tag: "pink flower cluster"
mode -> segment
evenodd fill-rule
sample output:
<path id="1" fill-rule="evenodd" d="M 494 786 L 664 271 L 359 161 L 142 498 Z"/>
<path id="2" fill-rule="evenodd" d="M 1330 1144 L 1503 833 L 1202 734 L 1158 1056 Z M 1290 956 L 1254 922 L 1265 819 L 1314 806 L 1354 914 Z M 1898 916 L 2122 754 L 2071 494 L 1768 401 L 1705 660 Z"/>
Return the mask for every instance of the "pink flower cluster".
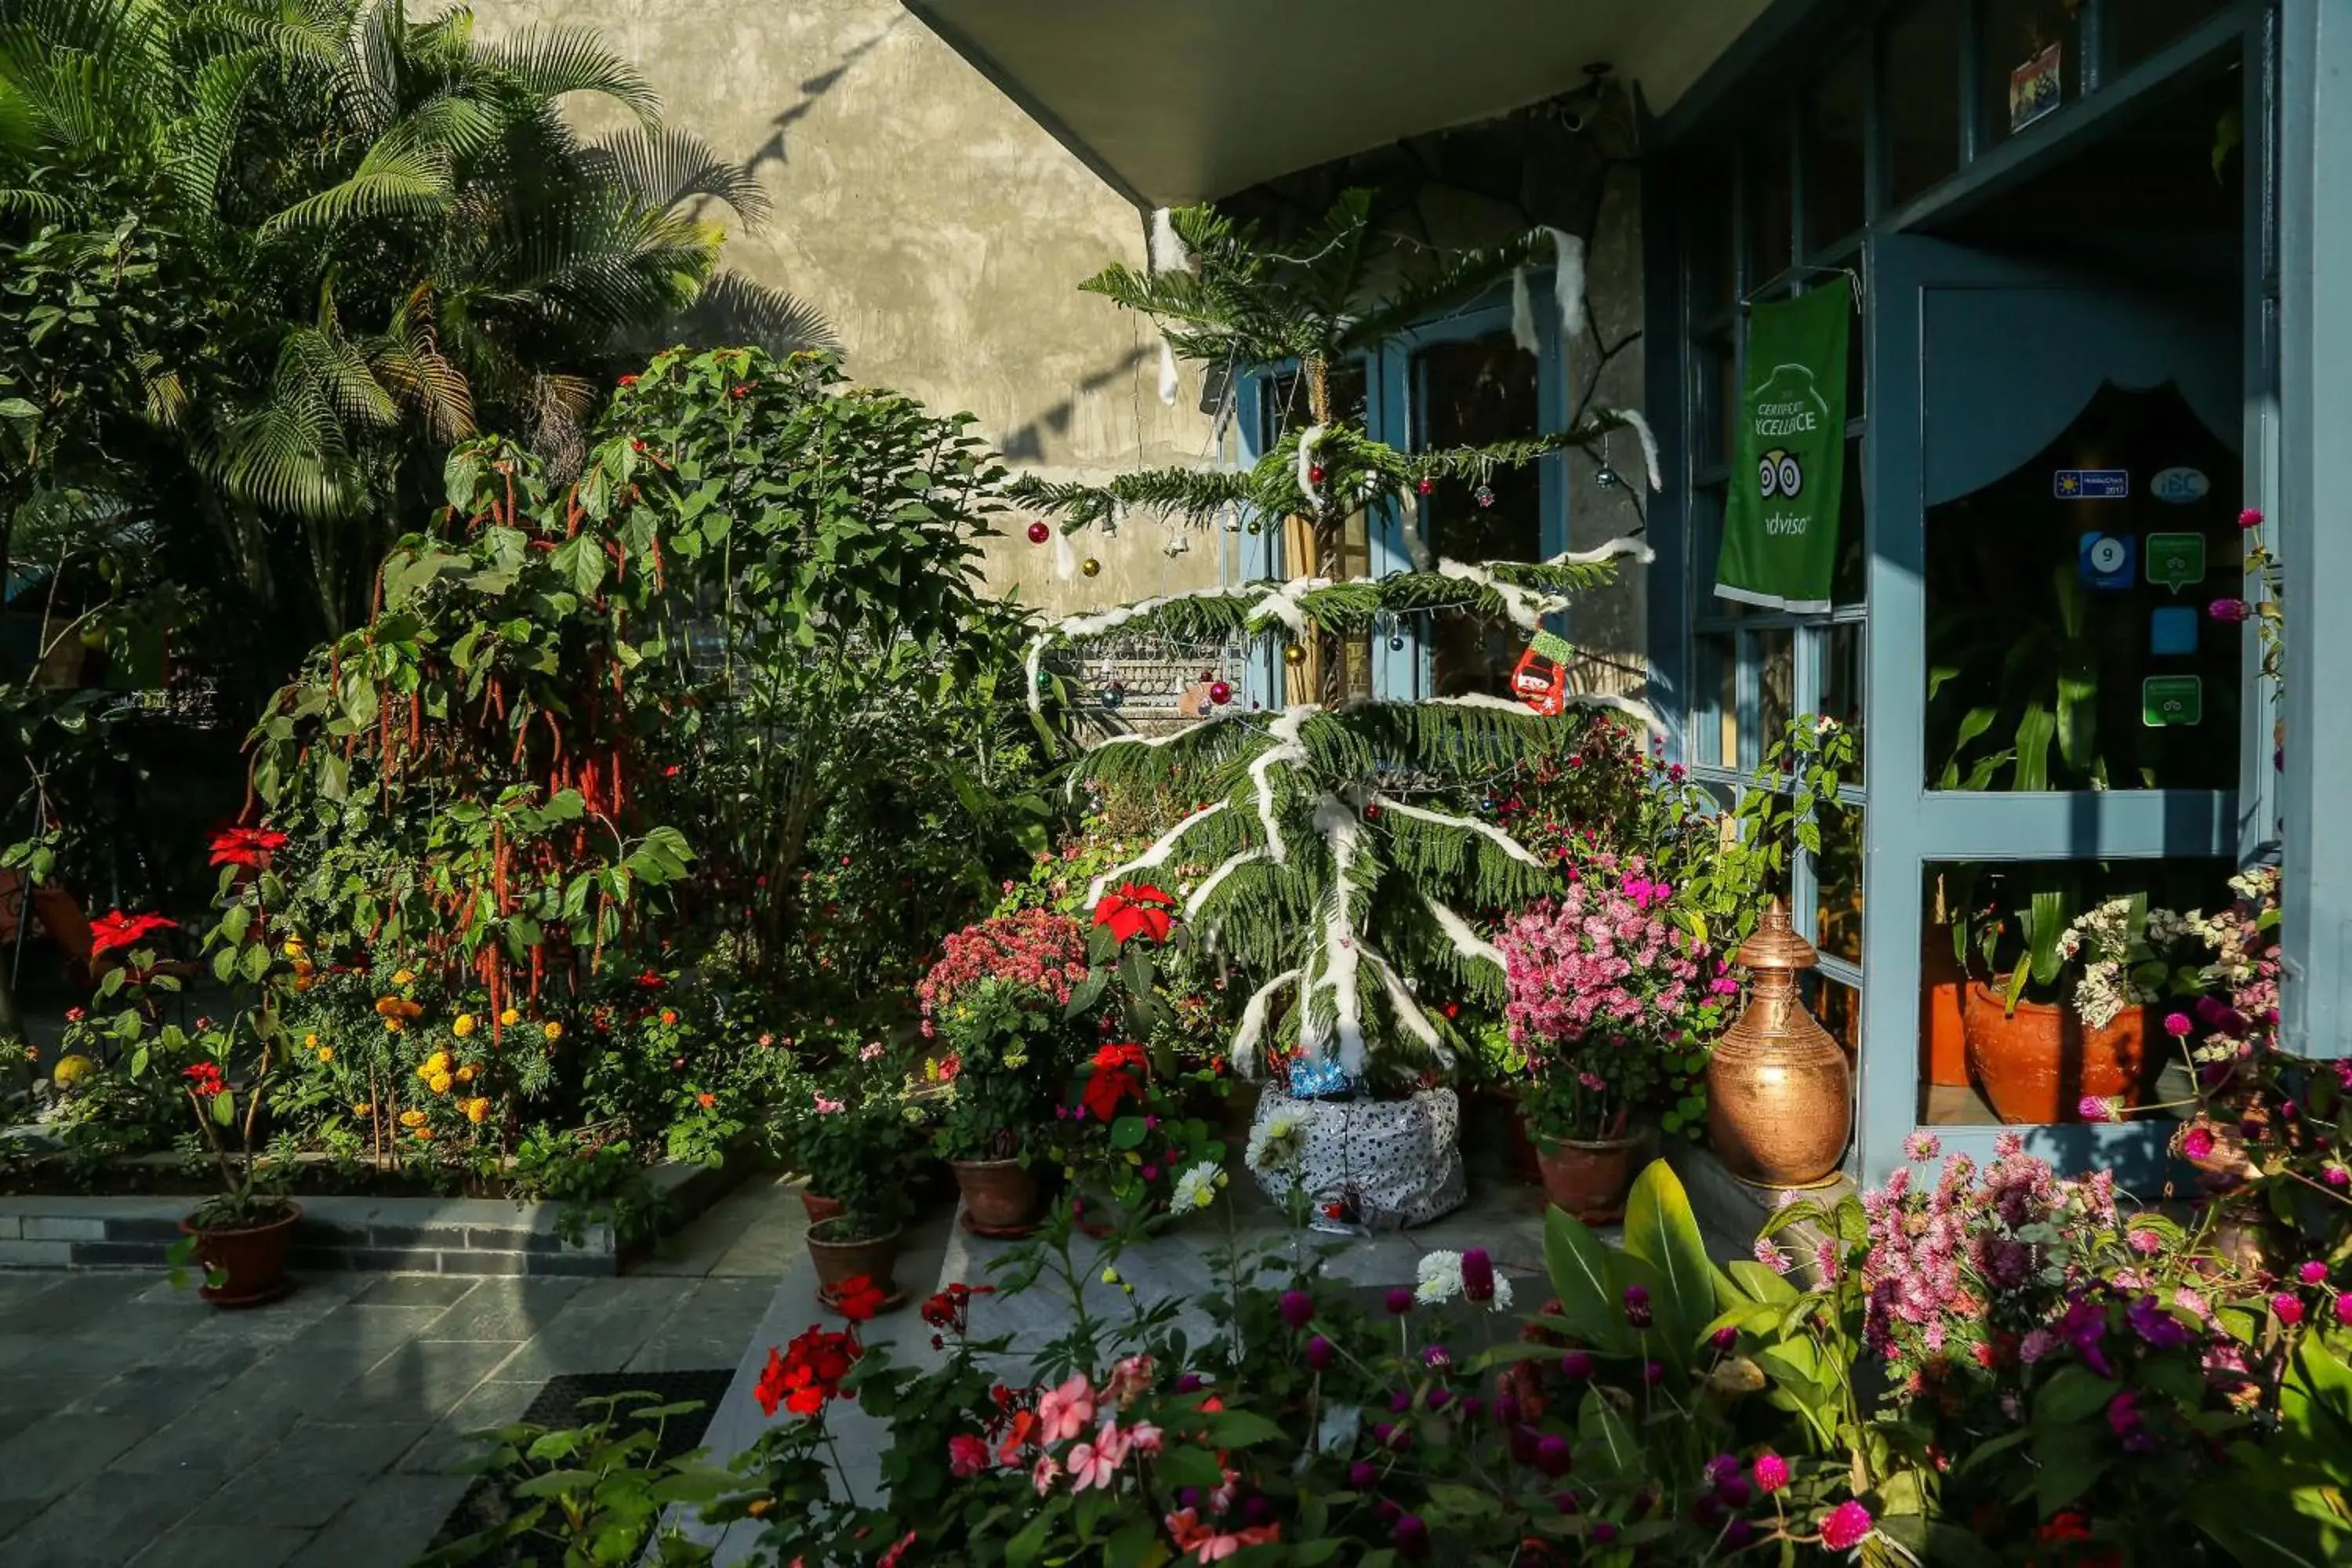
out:
<path id="1" fill-rule="evenodd" d="M 962 988 L 991 979 L 1033 987 L 1059 1003 L 1066 1003 L 1071 990 L 1087 973 L 1085 931 L 1071 918 L 1045 909 L 1027 909 L 992 917 L 945 937 L 941 957 L 917 986 L 927 1037 L 932 1032 L 932 1019 Z"/>
<path id="2" fill-rule="evenodd" d="M 1648 878 L 1641 858 L 1627 859 L 1618 886 L 1612 889 L 1596 879 L 1577 880 L 1558 903 L 1540 903 L 1509 919 L 1496 941 L 1507 965 L 1506 1019 L 1513 1042 L 1538 1056 L 1545 1046 L 1575 1045 L 1595 1035 L 1614 1039 L 1665 1039 L 1678 1032 L 1695 994 L 1706 949 L 1667 918 L 1672 888 Z"/>

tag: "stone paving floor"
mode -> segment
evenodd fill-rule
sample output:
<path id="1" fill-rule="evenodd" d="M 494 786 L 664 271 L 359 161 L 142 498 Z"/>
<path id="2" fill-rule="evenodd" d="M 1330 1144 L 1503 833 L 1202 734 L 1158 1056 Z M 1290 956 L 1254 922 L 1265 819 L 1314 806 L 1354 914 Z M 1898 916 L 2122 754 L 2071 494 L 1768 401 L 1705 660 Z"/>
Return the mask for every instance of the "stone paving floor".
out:
<path id="1" fill-rule="evenodd" d="M 564 1373 L 734 1367 L 770 1306 L 787 1262 L 802 1255 L 803 1215 L 790 1184 L 761 1176 L 704 1214 L 658 1257 L 619 1279 L 579 1280 L 362 1274 L 308 1278 L 286 1300 L 249 1312 L 217 1312 L 158 1272 L 0 1272 L 0 1562 L 11 1568 L 399 1568 L 422 1552 L 471 1479 L 447 1472 L 467 1431 L 517 1418 L 549 1377 Z"/>

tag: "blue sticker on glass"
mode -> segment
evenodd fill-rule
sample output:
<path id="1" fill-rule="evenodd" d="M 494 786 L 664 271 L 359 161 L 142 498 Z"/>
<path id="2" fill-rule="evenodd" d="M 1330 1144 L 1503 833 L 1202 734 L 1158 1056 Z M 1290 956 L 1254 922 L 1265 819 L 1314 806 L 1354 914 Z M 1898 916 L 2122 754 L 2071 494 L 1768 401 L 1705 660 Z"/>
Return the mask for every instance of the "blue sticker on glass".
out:
<path id="1" fill-rule="evenodd" d="M 2129 493 L 2128 469 L 2058 469 L 2053 478 L 2053 494 L 2059 500 L 2126 500 Z"/>
<path id="2" fill-rule="evenodd" d="M 2092 532 L 2078 539 L 2078 575 L 2083 587 L 2099 591 L 2125 591 L 2134 586 L 2137 561 L 2137 540 L 2131 537 Z"/>
<path id="3" fill-rule="evenodd" d="M 2151 611 L 2149 627 L 2149 653 L 2158 657 L 2178 657 L 2193 655 L 2198 649 L 2200 616 L 2198 609 L 2189 606 L 2159 606 Z"/>
<path id="4" fill-rule="evenodd" d="M 2205 498 L 2210 490 L 2210 480 L 2201 470 L 2183 466 L 2177 466 L 2159 470 L 2149 481 L 2149 493 L 2159 501 L 2179 505 L 2191 504 Z"/>

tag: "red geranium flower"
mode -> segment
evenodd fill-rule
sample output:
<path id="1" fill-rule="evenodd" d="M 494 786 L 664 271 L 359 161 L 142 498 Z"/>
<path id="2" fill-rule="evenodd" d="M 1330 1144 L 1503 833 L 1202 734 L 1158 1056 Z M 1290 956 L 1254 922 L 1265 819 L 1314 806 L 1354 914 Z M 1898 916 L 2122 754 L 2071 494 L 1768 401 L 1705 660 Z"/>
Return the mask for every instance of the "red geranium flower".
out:
<path id="1" fill-rule="evenodd" d="M 781 1352 L 773 1346 L 755 1389 L 755 1398 L 771 1418 L 780 1406 L 800 1415 L 816 1415 L 834 1398 L 843 1394 L 838 1384 L 863 1352 L 852 1332 L 830 1332 L 813 1325 Z"/>
<path id="2" fill-rule="evenodd" d="M 276 851 L 289 841 L 287 834 L 264 827 L 236 826 L 224 829 L 215 834 L 210 842 L 211 864 L 215 866 L 236 866 L 252 869 L 266 868 Z"/>
<path id="3" fill-rule="evenodd" d="M 845 1318 L 854 1322 L 868 1321 L 879 1312 L 887 1298 L 887 1292 L 866 1275 L 856 1275 L 842 1281 L 833 1292 L 835 1308 Z"/>
<path id="4" fill-rule="evenodd" d="M 178 922 L 159 915 L 148 914 L 127 916 L 118 909 L 90 921 L 92 956 L 96 957 L 134 946 L 157 931 L 178 928 Z"/>
<path id="5" fill-rule="evenodd" d="M 189 1080 L 190 1092 L 197 1098 L 208 1100 L 224 1092 L 226 1088 L 219 1067 L 216 1063 L 207 1060 L 195 1063 L 184 1069 L 184 1077 Z"/>
<path id="6" fill-rule="evenodd" d="M 995 1287 L 988 1285 L 974 1287 L 958 1280 L 928 1299 L 919 1310 L 924 1322 L 936 1329 L 950 1330 L 961 1336 L 968 1331 L 970 1305 L 972 1297 L 992 1293 Z"/>
<path id="7" fill-rule="evenodd" d="M 1154 942 L 1165 942 L 1171 932 L 1175 900 L 1171 895 L 1152 885 L 1127 882 L 1104 894 L 1096 908 L 1094 925 L 1108 927 L 1115 941 L 1122 944 L 1140 934 Z"/>
<path id="8" fill-rule="evenodd" d="M 1093 1070 L 1086 1081 L 1082 1097 L 1087 1112 L 1097 1120 L 1107 1122 L 1114 1118 L 1121 1102 L 1129 1098 L 1141 1101 L 1144 1089 L 1139 1076 L 1145 1064 L 1145 1053 L 1140 1044 L 1106 1044 L 1097 1050 L 1092 1059 Z"/>

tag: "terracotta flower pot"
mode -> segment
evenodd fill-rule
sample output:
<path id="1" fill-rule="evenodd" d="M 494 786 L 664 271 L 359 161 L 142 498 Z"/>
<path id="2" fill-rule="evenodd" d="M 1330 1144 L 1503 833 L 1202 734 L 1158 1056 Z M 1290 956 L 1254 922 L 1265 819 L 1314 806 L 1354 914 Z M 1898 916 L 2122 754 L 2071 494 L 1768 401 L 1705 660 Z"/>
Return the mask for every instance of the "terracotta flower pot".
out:
<path id="1" fill-rule="evenodd" d="M 299 1205 L 288 1202 L 280 1217 L 247 1228 L 223 1229 L 195 1226 L 191 1216 L 180 1220 L 180 1231 L 195 1238 L 194 1256 L 208 1270 L 217 1270 L 227 1276 L 218 1287 L 207 1283 L 198 1288 L 200 1298 L 223 1309 L 253 1306 L 278 1299 L 292 1287 L 284 1271 L 292 1235 L 303 1214 Z"/>
<path id="2" fill-rule="evenodd" d="M 847 1222 L 838 1215 L 813 1226 L 805 1241 L 818 1277 L 817 1299 L 828 1310 L 835 1306 L 837 1290 L 842 1282 L 863 1276 L 885 1290 L 884 1310 L 904 1304 L 906 1294 L 894 1279 L 894 1271 L 903 1229 L 895 1226 L 884 1235 L 835 1239 L 819 1233 L 845 1228 Z"/>
<path id="3" fill-rule="evenodd" d="M 1622 1219 L 1625 1201 L 1647 1137 L 1640 1133 L 1617 1139 L 1594 1141 L 1577 1140 L 1538 1141 L 1536 1152 L 1546 1203 L 1588 1224 L 1612 1224 Z"/>
<path id="4" fill-rule="evenodd" d="M 844 1211 L 844 1205 L 839 1199 L 816 1194 L 803 1186 L 798 1194 L 809 1223 L 813 1226 L 824 1221 L 839 1217 Z"/>
<path id="5" fill-rule="evenodd" d="M 1969 1077 L 1998 1115 L 2009 1123 L 2039 1124 L 2080 1121 L 2079 1101 L 2085 1097 L 2112 1098 L 2126 1108 L 2138 1104 L 2142 1094 L 2147 1021 L 2143 1009 L 2128 1009 L 2105 1026 L 2094 1028 L 2067 1006 L 2023 1001 L 2010 1014 L 2001 998 L 1979 981 L 1969 982 L 1963 1005 Z"/>
<path id="6" fill-rule="evenodd" d="M 1924 1027 L 1928 1043 L 1929 1082 L 1939 1087 L 1966 1087 L 1969 1082 L 1962 996 L 1966 975 L 1953 952 L 1949 928 L 1928 923 L 1923 942 L 1922 967 Z"/>
<path id="7" fill-rule="evenodd" d="M 1027 1235 L 1035 1229 L 1041 1184 L 1036 1171 L 1017 1159 L 949 1162 L 962 1197 L 964 1227 L 977 1235 L 1008 1237 Z"/>

